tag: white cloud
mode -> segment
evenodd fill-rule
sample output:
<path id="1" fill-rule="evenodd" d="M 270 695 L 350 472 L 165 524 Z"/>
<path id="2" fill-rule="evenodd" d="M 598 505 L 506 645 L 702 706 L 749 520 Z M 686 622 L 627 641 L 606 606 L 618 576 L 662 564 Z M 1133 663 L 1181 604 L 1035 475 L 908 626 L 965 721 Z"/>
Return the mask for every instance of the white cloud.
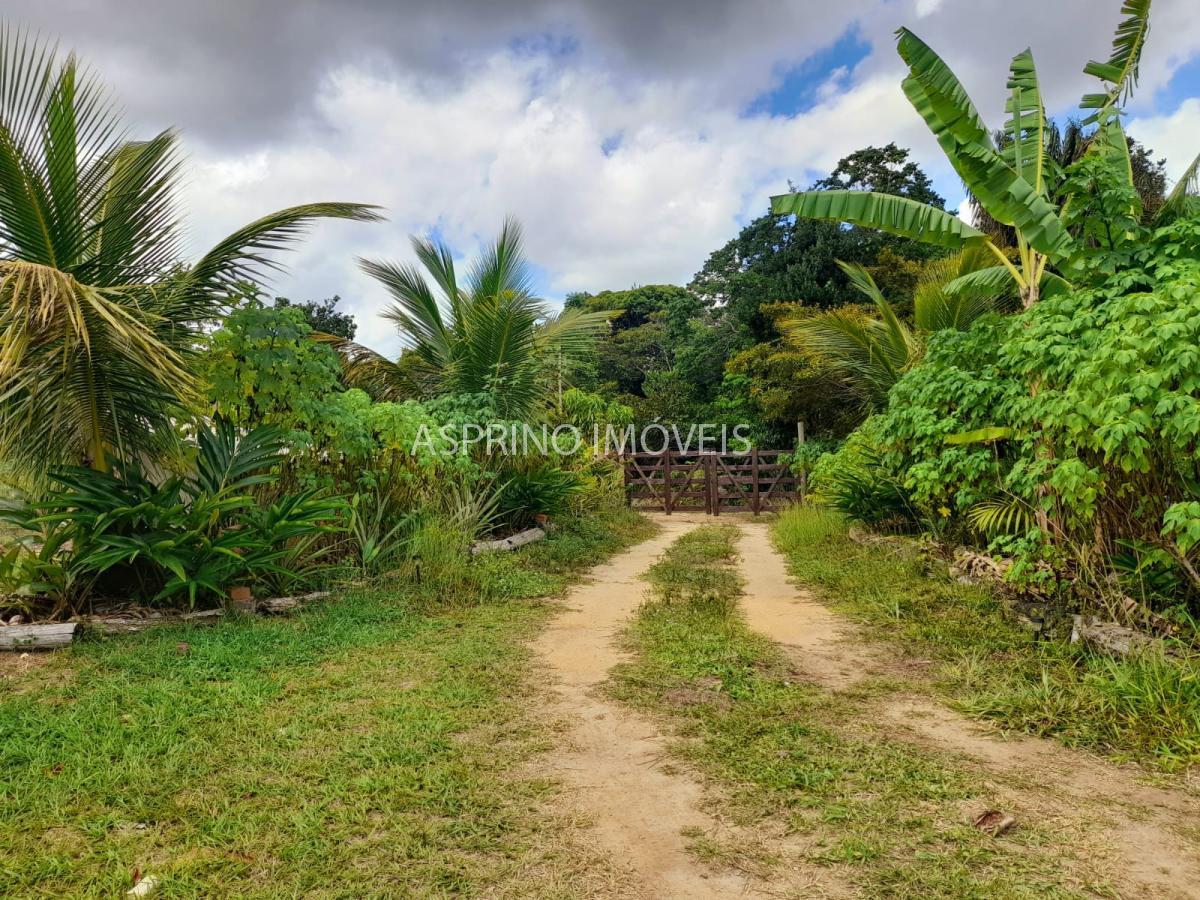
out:
<path id="1" fill-rule="evenodd" d="M 277 207 L 315 199 L 362 200 L 384 205 L 391 221 L 385 225 L 322 224 L 293 262 L 293 273 L 278 287 L 296 299 L 340 293 L 353 303 L 363 341 L 393 353 L 398 343 L 374 313 L 387 301 L 382 291 L 354 269 L 354 256 L 407 257 L 406 234 L 436 227 L 454 247 L 467 251 L 490 237 L 505 215 L 514 214 L 525 224 L 530 257 L 545 269 L 552 294 L 660 281 L 686 282 L 710 252 L 736 233 L 737 222 L 765 211 L 768 196 L 807 171 L 827 171 L 847 152 L 873 142 L 931 143 L 890 75 L 854 85 L 796 118 L 743 117 L 731 109 L 706 109 L 689 88 L 651 83 L 632 93 L 596 70 L 557 70 L 533 60 L 499 54 L 456 88 L 431 90 L 416 78 L 384 78 L 345 68 L 329 78 L 318 101 L 319 119 L 302 141 L 236 156 L 197 146 L 188 205 L 197 223 L 193 243 L 197 252 L 239 224 Z M 620 144 L 606 156 L 603 141 L 620 134 Z"/>
<path id="2" fill-rule="evenodd" d="M 258 142 L 189 139 L 195 168 L 188 199 L 196 250 L 269 210 L 304 201 L 334 199 L 379 203 L 391 219 L 386 225 L 322 224 L 291 261 L 294 270 L 277 288 L 297 300 L 341 293 L 359 320 L 362 341 L 391 353 L 399 342 L 376 313 L 386 302 L 385 293 L 356 270 L 356 256 L 407 258 L 407 234 L 435 229 L 467 256 L 511 213 L 525 223 L 530 256 L 543 269 L 549 294 L 689 279 L 710 252 L 735 235 L 740 223 L 766 209 L 768 195 L 831 169 L 840 157 L 860 147 L 894 141 L 907 147 L 957 204 L 957 179 L 898 88 L 901 69 L 890 34 L 899 23 L 915 25 L 961 77 L 988 122 L 1000 124 L 1008 59 L 1032 39 L 1050 108 L 1070 109 L 1090 83 L 1080 72 L 1087 58 L 1104 58 L 1119 11 L 1078 2 L 1048 5 L 1030 0 L 988 5 L 912 0 L 901 4 L 854 1 L 816 20 L 795 43 L 761 17 L 724 15 L 706 6 L 705 21 L 724 22 L 719 29 L 690 27 L 660 60 L 635 58 L 648 52 L 645 36 L 615 37 L 594 20 L 579 27 L 580 50 L 565 57 L 550 50 L 468 47 L 452 78 L 366 58 L 325 71 L 318 88 L 282 132 Z M 1173 112 L 1154 109 L 1155 90 L 1200 47 L 1200 34 L 1187 26 L 1186 0 L 1158 3 L 1130 130 L 1180 171 L 1199 146 L 1200 101 L 1189 101 Z M 818 75 L 817 106 L 793 118 L 740 115 L 756 83 L 763 90 L 780 64 L 795 63 L 836 38 L 853 21 L 873 48 L 866 59 Z M 799 14 L 791 4 L 781 22 Z"/>
<path id="3" fill-rule="evenodd" d="M 1172 179 L 1177 179 L 1200 151 L 1200 98 L 1190 98 L 1182 102 L 1174 112 L 1166 115 L 1137 117 L 1130 120 L 1127 127 L 1129 134 L 1153 150 L 1156 158 L 1165 157 L 1167 161 L 1167 174 Z"/>

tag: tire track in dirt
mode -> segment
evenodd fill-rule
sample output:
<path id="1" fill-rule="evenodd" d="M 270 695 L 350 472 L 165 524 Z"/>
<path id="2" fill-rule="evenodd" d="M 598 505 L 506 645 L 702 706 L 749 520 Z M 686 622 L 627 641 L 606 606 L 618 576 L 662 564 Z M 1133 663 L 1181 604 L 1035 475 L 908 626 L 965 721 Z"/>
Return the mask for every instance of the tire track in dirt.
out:
<path id="1" fill-rule="evenodd" d="M 703 811 L 702 784 L 677 768 L 665 768 L 667 740 L 650 720 L 603 696 L 598 689 L 613 667 L 625 658 L 616 645 L 617 634 L 644 599 L 647 584 L 639 578 L 674 540 L 702 523 L 703 517 L 675 516 L 658 520 L 662 526 L 660 534 L 594 569 L 589 580 L 568 593 L 564 610 L 548 626 L 533 646 L 552 677 L 551 716 L 565 723 L 563 744 L 538 760 L 539 770 L 563 782 L 565 789 L 558 799 L 589 819 L 595 839 L 631 875 L 641 897 L 738 898 L 767 896 L 744 874 L 706 869 L 688 850 L 684 832 L 717 832 L 725 826 Z"/>
<path id="2" fill-rule="evenodd" d="M 1131 897 L 1200 898 L 1200 851 L 1178 833 L 1195 821 L 1196 801 L 1181 792 L 1139 784 L 1133 771 L 1035 736 L 1006 739 L 987 732 L 977 722 L 923 696 L 893 695 L 869 712 L 893 727 L 890 735 L 931 750 L 962 755 L 983 782 L 1018 806 L 1018 814 L 1071 819 L 1100 839 L 1112 856 L 1114 882 Z M 911 673 L 922 667 L 904 666 L 914 660 L 884 659 L 877 648 L 855 640 L 855 627 L 792 582 L 784 557 L 773 547 L 767 523 L 738 521 L 743 536 L 739 546 L 741 571 L 747 582 L 741 606 L 748 625 L 781 645 L 799 671 L 830 690 L 843 690 L 872 675 L 896 675 L 902 668 Z"/>

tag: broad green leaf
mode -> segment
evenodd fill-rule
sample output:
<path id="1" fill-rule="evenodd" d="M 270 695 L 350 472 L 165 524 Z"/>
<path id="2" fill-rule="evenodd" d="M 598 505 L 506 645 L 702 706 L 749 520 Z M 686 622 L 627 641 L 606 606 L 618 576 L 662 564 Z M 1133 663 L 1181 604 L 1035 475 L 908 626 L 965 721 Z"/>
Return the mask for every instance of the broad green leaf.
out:
<path id="1" fill-rule="evenodd" d="M 1019 433 L 1014 428 L 1003 426 L 986 426 L 981 428 L 949 435 L 945 439 L 945 443 L 949 445 L 966 445 L 980 443 L 987 443 L 1019 437 Z"/>
<path id="2" fill-rule="evenodd" d="M 1101 111 L 1115 106 L 1127 100 L 1137 82 L 1140 57 L 1148 33 L 1151 0 L 1125 0 L 1120 11 L 1126 17 L 1117 26 L 1112 45 L 1112 54 L 1107 62 L 1090 61 L 1084 68 L 1084 72 L 1106 83 L 1105 92 L 1085 94 L 1080 104 L 1082 108 L 1096 111 L 1082 122 L 1086 125 L 1097 122 Z"/>
<path id="3" fill-rule="evenodd" d="M 980 295 L 996 294 L 1013 290 L 1014 282 L 1010 271 L 1006 266 L 998 265 L 971 272 L 954 279 L 945 285 L 944 291 L 951 296 Z M 1040 283 L 1040 296 L 1044 298 L 1071 289 L 1070 283 L 1055 273 L 1043 272 Z"/>
<path id="4" fill-rule="evenodd" d="M 918 37 L 906 28 L 901 28 L 896 33 L 898 37 L 898 52 L 910 69 L 912 79 L 920 82 L 924 90 L 917 99 L 910 95 L 910 99 L 941 143 L 943 134 L 951 135 L 958 143 L 977 143 L 989 147 L 993 147 L 990 133 L 960 82 L 940 57 Z"/>
<path id="5" fill-rule="evenodd" d="M 1015 227 L 1032 248 L 1056 260 L 1064 258 L 1071 251 L 1074 241 L 1058 216 L 1056 208 L 1027 181 L 1005 163 L 999 155 L 983 145 L 958 146 L 950 161 L 972 193 L 996 220 Z"/>
<path id="6" fill-rule="evenodd" d="M 1026 49 L 1012 59 L 1007 86 L 1010 92 L 1006 107 L 1009 117 L 1005 125 L 1005 132 L 1009 140 L 1003 149 L 1002 158 L 1042 196 L 1046 196 L 1046 170 L 1047 164 L 1046 141 L 1046 118 L 1031 50 Z"/>
<path id="7" fill-rule="evenodd" d="M 951 164 L 975 197 L 997 221 L 1017 228 L 1032 248 L 1055 259 L 1064 257 L 1072 245 L 1071 237 L 1058 218 L 1056 210 L 1034 185 L 1025 179 L 994 150 L 990 137 L 958 81 L 940 59 L 911 33 L 901 30 L 900 53 L 910 65 L 910 75 L 901 83 L 905 94 L 933 132 Z"/>
<path id="8" fill-rule="evenodd" d="M 805 218 L 841 221 L 872 228 L 931 244 L 958 249 L 970 244 L 981 244 L 987 241 L 987 236 L 951 213 L 907 198 L 876 192 L 835 190 L 831 191 L 812 191 L 772 196 L 772 211 L 779 215 L 793 214 Z"/>

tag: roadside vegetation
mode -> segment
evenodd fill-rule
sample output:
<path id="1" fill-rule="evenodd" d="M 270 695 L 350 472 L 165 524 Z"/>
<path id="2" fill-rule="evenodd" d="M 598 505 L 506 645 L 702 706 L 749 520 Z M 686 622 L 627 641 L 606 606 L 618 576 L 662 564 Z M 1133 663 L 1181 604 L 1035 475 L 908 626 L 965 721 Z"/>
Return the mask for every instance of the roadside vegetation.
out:
<path id="1" fill-rule="evenodd" d="M 440 240 L 412 237 L 413 264 L 386 258 L 359 262 L 385 292 L 403 352 L 390 359 L 355 341 L 356 323 L 335 304 L 269 296 L 280 253 L 327 219 L 366 229 L 384 213 L 365 202 L 308 202 L 262 216 L 193 260 L 184 256 L 183 163 L 173 129 L 133 142 L 103 87 L 72 54 L 0 25 L 0 640 L 19 651 L 27 629 L 85 626 L 75 646 L 51 657 L 4 654 L 0 718 L 0 895 L 115 895 L 149 871 L 175 895 L 524 895 L 544 875 L 548 893 L 604 893 L 605 864 L 554 816 L 552 786 L 520 768 L 553 734 L 540 719 L 526 645 L 569 580 L 650 528 L 624 505 L 622 463 L 586 446 L 569 456 L 483 437 L 515 430 L 640 426 L 748 425 L 756 448 L 785 448 L 811 490 L 773 529 L 796 577 L 904 654 L 934 663 L 905 684 L 877 673 L 850 691 L 823 690 L 799 678 L 779 648 L 748 630 L 737 614 L 736 529 L 704 526 L 683 538 L 646 575 L 655 593 L 624 635 L 633 658 L 614 675 L 612 692 L 670 724 L 678 753 L 717 784 L 731 816 L 762 830 L 762 840 L 739 848 L 696 834 L 696 854 L 782 872 L 789 858 L 878 896 L 1032 896 L 1117 893 L 1101 863 L 1034 820 L 998 843 L 968 824 L 961 811 L 993 800 L 956 758 L 900 740 L 876 715 L 884 698 L 928 691 L 1000 726 L 1168 770 L 1189 770 L 1200 758 L 1200 156 L 1171 185 L 1163 161 L 1122 131 L 1150 23 L 1150 0 L 1126 0 L 1108 60 L 1085 65 L 1095 85 L 1068 122 L 1049 120 L 1030 51 L 1012 58 L 1002 127 L 990 128 L 935 50 L 902 28 L 903 90 L 971 194 L 973 222 L 952 213 L 907 150 L 894 144 L 854 151 L 808 190 L 791 190 L 708 259 L 691 283 L 571 294 L 560 311 L 541 297 L 514 218 L 466 265 Z M 115 637 L 93 633 L 113 611 L 136 619 L 201 611 L 223 621 L 211 629 L 168 627 Z M 967 584 L 946 574 L 948 559 L 970 559 L 989 577 Z M 305 596 L 283 619 L 248 611 Z M 516 553 L 486 553 L 507 538 L 535 541 Z M 803 836 L 799 845 L 772 844 L 773 828 Z M 1036 636 L 1015 613 L 1037 609 Z"/>
<path id="2" fill-rule="evenodd" d="M 735 865 L 776 883 L 815 867 L 813 893 L 848 882 L 869 896 L 928 897 L 999 896 L 1072 896 L 1085 880 L 1102 890 L 1104 878 L 1092 870 L 1050 830 L 1031 825 L 1000 842 L 972 827 L 963 812 L 973 804 L 983 809 L 994 799 L 952 759 L 893 739 L 875 714 L 874 688 L 844 695 L 826 691 L 803 678 L 774 643 L 746 628 L 737 611 L 742 584 L 735 567 L 738 529 L 730 526 L 703 526 L 680 538 L 646 575 L 654 590 L 624 636 L 633 661 L 616 669 L 610 687 L 615 696 L 662 719 L 675 736 L 671 751 L 704 774 L 713 787 L 712 798 L 744 830 L 728 838 L 694 835 L 693 852 L 715 865 Z M 832 884 L 821 884 L 824 870 Z"/>
<path id="3" fill-rule="evenodd" d="M 648 535 L 644 520 L 619 507 L 582 519 L 568 518 L 547 540 L 516 552 L 438 570 L 436 586 L 386 577 L 351 587 L 291 618 L 243 617 L 217 627 L 163 628 L 116 640 L 86 641 L 48 658 L 6 661 L 0 710 L 0 895 L 115 897 L 129 888 L 138 872 L 156 877 L 170 896 L 519 894 L 542 870 L 582 887 L 602 866 L 545 807 L 555 788 L 518 767 L 550 739 L 549 725 L 536 716 L 527 644 L 553 608 L 534 599 L 557 594 L 583 568 Z"/>
<path id="4" fill-rule="evenodd" d="M 991 720 L 1003 728 L 1055 737 L 1068 744 L 1170 770 L 1194 765 L 1200 758 L 1200 663 L 1185 648 L 1169 643 L 1120 660 L 1038 634 L 1020 623 L 990 584 L 964 584 L 949 576 L 945 560 L 903 540 L 862 544 L 851 540 L 843 516 L 820 508 L 795 507 L 782 514 L 772 528 L 777 545 L 789 561 L 792 573 L 839 611 L 864 624 L 877 639 L 894 644 L 898 653 L 936 662 L 930 673 L 940 692 L 965 711 Z"/>

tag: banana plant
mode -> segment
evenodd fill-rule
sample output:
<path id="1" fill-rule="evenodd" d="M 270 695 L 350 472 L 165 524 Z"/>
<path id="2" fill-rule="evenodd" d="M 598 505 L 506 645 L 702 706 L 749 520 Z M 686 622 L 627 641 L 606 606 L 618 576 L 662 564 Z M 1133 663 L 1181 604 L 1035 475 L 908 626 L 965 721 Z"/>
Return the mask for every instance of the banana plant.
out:
<path id="1" fill-rule="evenodd" d="M 993 266 L 971 272 L 946 286 L 947 293 L 999 293 L 1014 286 L 1024 308 L 1029 308 L 1043 296 L 1068 288 L 1072 257 L 1079 249 L 1060 193 L 1066 174 L 1049 152 L 1047 118 L 1032 53 L 1027 49 L 1016 55 L 1010 64 L 1005 121 L 1000 142 L 995 141 L 961 83 L 942 59 L 910 30 L 898 30 L 898 52 L 910 69 L 902 84 L 905 95 L 929 127 L 949 161 L 977 202 L 998 222 L 1013 227 L 1016 237 L 1015 259 L 987 235 L 949 212 L 908 199 L 875 192 L 837 191 L 806 191 L 772 197 L 775 214 L 847 222 L 958 250 L 979 248 L 995 257 Z M 1088 124 L 1097 126 L 1087 152 L 1101 154 L 1124 172 L 1134 197 L 1127 141 L 1120 123 L 1120 108 L 1136 85 L 1140 56 L 1149 26 L 1150 0 L 1126 0 L 1108 61 L 1087 63 L 1084 72 L 1100 80 L 1103 90 L 1085 95 L 1080 103 Z M 1195 163 L 1165 208 L 1173 216 L 1190 204 L 1196 190 Z"/>

